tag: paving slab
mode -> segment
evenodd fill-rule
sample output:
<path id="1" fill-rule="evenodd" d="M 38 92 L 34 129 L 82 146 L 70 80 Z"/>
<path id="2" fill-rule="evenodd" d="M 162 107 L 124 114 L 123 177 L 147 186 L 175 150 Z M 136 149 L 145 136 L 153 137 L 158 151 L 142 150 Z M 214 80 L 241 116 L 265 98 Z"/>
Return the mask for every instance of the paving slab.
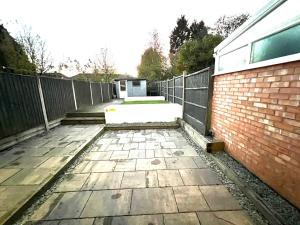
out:
<path id="1" fill-rule="evenodd" d="M 209 208 L 205 200 L 203 195 L 199 189 L 198 186 L 183 186 L 181 187 L 173 187 L 174 193 L 179 211 L 180 212 L 199 211 L 207 211 L 210 209 Z"/>
<path id="2" fill-rule="evenodd" d="M 166 169 L 166 165 L 164 159 L 165 158 L 157 158 L 153 159 L 153 158 L 151 159 L 137 159 L 136 170 L 153 170 L 162 169 Z"/>
<path id="3" fill-rule="evenodd" d="M 129 154 L 129 151 L 123 150 L 125 151 L 113 151 L 113 152 L 110 159 L 113 160 L 123 159 L 127 159 Z"/>
<path id="4" fill-rule="evenodd" d="M 174 196 L 172 188 L 147 188 L 145 189 L 133 189 L 131 209 L 130 214 L 134 215 L 139 214 L 146 214 L 167 213 L 172 213 L 177 212 L 177 207 Z"/>
<path id="5" fill-rule="evenodd" d="M 84 158 L 84 160 L 96 161 L 99 160 L 109 160 L 112 154 L 112 151 L 107 151 L 105 152 L 91 152 L 87 153 L 87 154 Z"/>
<path id="6" fill-rule="evenodd" d="M 200 225 L 198 218 L 196 213 L 178 213 L 176 214 L 165 214 L 164 217 L 164 225 Z M 214 225 L 216 224 L 212 224 L 210 225 Z"/>
<path id="7" fill-rule="evenodd" d="M 85 183 L 89 176 L 89 174 L 66 174 L 64 179 L 62 183 L 59 184 L 55 191 L 57 192 L 80 191 L 82 187 Z"/>
<path id="8" fill-rule="evenodd" d="M 139 225 L 164 225 L 163 220 L 163 216 L 161 215 L 142 215 L 140 216 L 128 216 L 116 217 L 96 218 L 95 221 L 94 225 Z"/>
<path id="9" fill-rule="evenodd" d="M 243 211 L 219 211 L 217 212 L 198 212 L 198 217 L 201 223 L 201 225 L 230 225 L 254 225 L 247 214 Z"/>
<path id="10" fill-rule="evenodd" d="M 130 205 L 132 190 L 128 189 L 124 190 L 110 190 L 98 191 L 94 191 L 90 197 L 81 215 L 81 217 L 96 217 L 111 216 L 124 215 L 129 214 L 130 210 Z"/>
<path id="11" fill-rule="evenodd" d="M 241 207 L 238 202 L 229 192 L 226 187 L 222 185 L 217 185 L 219 186 L 200 186 L 200 189 L 209 206 L 212 210 L 234 210 L 241 209 Z"/>
<path id="12" fill-rule="evenodd" d="M 12 162 L 5 166 L 5 168 L 35 168 L 37 167 L 49 158 L 50 157 L 40 157 L 24 156 Z"/>
<path id="13" fill-rule="evenodd" d="M 217 177 L 217 176 L 212 170 L 208 169 L 181 169 L 180 171 L 179 169 L 182 178 L 185 185 L 210 185 L 221 184 L 221 183 Z"/>
<path id="14" fill-rule="evenodd" d="M 121 183 L 123 176 L 123 172 L 111 172 L 109 173 L 92 173 L 89 177 L 85 183 L 82 188 L 82 190 L 93 190 L 112 189 L 119 189 L 121 185 Z"/>
<path id="15" fill-rule="evenodd" d="M 82 173 L 97 172 L 112 172 L 114 169 L 116 165 L 116 162 L 114 161 L 110 161 L 106 160 L 108 161 L 91 161 L 86 164 L 82 169 L 81 171 Z"/>
<path id="16" fill-rule="evenodd" d="M 136 167 L 136 159 L 129 159 L 127 160 L 115 160 L 116 164 L 117 163 L 115 167 L 114 171 L 134 171 Z"/>
<path id="17" fill-rule="evenodd" d="M 198 168 L 194 161 L 191 157 L 178 157 L 174 158 L 167 158 L 165 159 L 166 165 L 168 169 L 176 169 L 193 168 Z"/>
<path id="18" fill-rule="evenodd" d="M 0 183 L 4 182 L 6 180 L 21 170 L 19 169 L 0 169 Z"/>
<path id="19" fill-rule="evenodd" d="M 86 218 L 82 219 L 77 219 L 63 220 L 58 221 L 60 222 L 59 225 L 93 225 L 94 221 L 94 218 Z"/>
<path id="20" fill-rule="evenodd" d="M 157 172 L 159 184 L 159 187 L 176 186 L 182 186 L 183 184 L 183 182 L 181 178 L 180 174 L 178 170 L 158 170 Z"/>
<path id="21" fill-rule="evenodd" d="M 130 159 L 145 158 L 146 158 L 146 151 L 144 150 L 130 150 L 128 158 Z"/>

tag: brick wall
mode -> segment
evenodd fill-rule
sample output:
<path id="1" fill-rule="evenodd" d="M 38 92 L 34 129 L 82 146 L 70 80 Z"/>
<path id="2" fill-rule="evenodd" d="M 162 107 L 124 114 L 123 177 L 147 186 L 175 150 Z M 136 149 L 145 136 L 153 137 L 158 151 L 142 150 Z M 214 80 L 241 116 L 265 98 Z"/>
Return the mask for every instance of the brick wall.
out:
<path id="1" fill-rule="evenodd" d="M 288 63 L 256 69 L 220 75 L 214 77 L 214 89 L 212 105 L 212 128 L 217 138 L 224 140 L 226 151 L 279 193 L 295 205 L 300 207 L 300 61 Z"/>

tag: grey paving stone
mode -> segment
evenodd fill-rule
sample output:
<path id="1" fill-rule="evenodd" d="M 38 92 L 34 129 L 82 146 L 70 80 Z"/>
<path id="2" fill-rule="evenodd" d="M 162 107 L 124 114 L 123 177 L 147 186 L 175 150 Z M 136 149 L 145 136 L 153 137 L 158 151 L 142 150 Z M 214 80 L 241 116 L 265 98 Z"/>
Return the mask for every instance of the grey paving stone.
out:
<path id="1" fill-rule="evenodd" d="M 157 149 L 161 149 L 161 146 L 159 142 L 148 142 L 147 144 L 146 142 L 145 149 L 149 150 L 148 149 L 152 150 L 150 149 L 154 150 Z"/>
<path id="2" fill-rule="evenodd" d="M 78 191 L 81 190 L 81 189 L 83 185 L 86 181 L 89 176 L 89 174 L 66 174 L 64 177 L 64 178 L 63 182 L 60 183 L 55 190 L 57 192 Z"/>
<path id="3" fill-rule="evenodd" d="M 78 219 L 62 220 L 60 221 L 59 225 L 93 225 L 94 221 L 94 218 L 86 218 L 82 219 Z"/>
<path id="4" fill-rule="evenodd" d="M 165 157 L 173 157 L 172 151 L 169 149 L 157 149 L 159 150 L 155 150 L 154 153 L 154 154 L 156 158 Z"/>
<path id="5" fill-rule="evenodd" d="M 165 158 L 166 165 L 168 169 L 176 169 L 193 168 L 198 168 L 197 166 L 191 157 L 177 157 L 175 158 Z"/>
<path id="6" fill-rule="evenodd" d="M 135 171 L 136 165 L 136 159 L 129 159 L 125 160 L 115 160 L 117 163 L 115 168 L 114 171 Z"/>
<path id="7" fill-rule="evenodd" d="M 197 186 L 182 186 L 180 187 L 173 187 L 174 192 L 179 212 L 199 211 L 206 211 L 210 210 L 201 192 Z"/>
<path id="8" fill-rule="evenodd" d="M 148 188 L 144 189 L 133 189 L 133 194 L 132 199 L 131 210 L 130 214 L 134 215 L 139 214 L 145 214 L 168 213 L 172 213 L 177 212 L 177 208 L 175 200 L 172 189 L 170 188 Z"/>
<path id="9" fill-rule="evenodd" d="M 116 217 L 96 218 L 95 221 L 94 225 L 139 225 L 164 225 L 163 220 L 163 216 L 161 215 L 142 215 L 140 216 L 128 216 Z"/>
<path id="10" fill-rule="evenodd" d="M 2 185 L 37 185 L 41 184 L 52 177 L 54 173 L 54 172 L 48 169 L 40 168 L 36 168 L 32 169 L 31 168 L 27 169 L 24 169 L 14 175 L 1 184 Z"/>
<path id="11" fill-rule="evenodd" d="M 127 159 L 129 154 L 129 151 L 122 150 L 124 151 L 113 151 L 113 152 L 110 159 L 112 160 Z"/>
<path id="12" fill-rule="evenodd" d="M 73 218 L 79 218 L 80 215 L 83 209 L 91 194 L 91 192 L 89 191 L 83 191 L 79 192 L 65 192 L 59 201 L 55 206 L 53 209 L 46 218 L 52 220 L 56 219 Z"/>
<path id="13" fill-rule="evenodd" d="M 0 211 L 8 211 L 8 212 L 15 209 L 20 206 L 22 202 L 26 201 L 38 188 L 38 186 L 0 186 L 0 203 L 1 201 L 0 207 Z"/>
<path id="14" fill-rule="evenodd" d="M 83 185 L 82 190 L 93 190 L 112 189 L 116 189 L 120 188 L 123 175 L 123 172 L 112 172 L 108 173 L 92 173 L 89 177 L 85 184 Z"/>
<path id="15" fill-rule="evenodd" d="M 128 158 L 130 159 L 145 158 L 146 158 L 145 150 L 130 150 Z"/>
<path id="16" fill-rule="evenodd" d="M 176 146 L 174 142 L 168 141 L 169 142 L 165 141 L 167 142 L 161 142 L 161 147 L 165 149 L 169 149 L 176 148 Z"/>
<path id="17" fill-rule="evenodd" d="M 164 217 L 164 225 L 200 225 L 199 220 L 198 222 L 197 214 L 195 213 L 178 213 L 176 214 L 165 214 Z M 216 224 L 212 224 L 210 225 L 214 225 Z"/>
<path id="18" fill-rule="evenodd" d="M 199 157 L 193 157 L 193 159 L 196 164 L 198 168 L 208 168 L 208 167 L 204 161 Z"/>
<path id="19" fill-rule="evenodd" d="M 146 158 L 154 158 L 154 150 L 146 150 Z"/>
<path id="20" fill-rule="evenodd" d="M 73 169 L 70 173 L 83 173 L 83 171 L 90 171 L 91 168 L 93 164 L 91 163 L 89 162 L 91 161 L 83 161 L 81 162 L 77 165 Z M 88 173 L 90 172 L 86 172 L 84 173 Z"/>
<path id="21" fill-rule="evenodd" d="M 137 159 L 136 170 L 153 170 L 162 169 L 166 169 L 166 167 L 165 163 L 164 158 L 153 158 L 151 159 Z"/>
<path id="22" fill-rule="evenodd" d="M 114 161 L 90 161 L 84 168 L 82 171 L 83 173 L 90 172 L 112 172 L 116 166 L 116 162 Z"/>
<path id="23" fill-rule="evenodd" d="M 187 148 L 175 149 L 170 149 L 172 150 L 172 154 L 175 156 L 186 156 L 190 157 L 194 156 L 198 156 L 198 153 L 191 147 L 185 147 Z"/>
<path id="24" fill-rule="evenodd" d="M 112 151 L 106 151 L 104 152 L 91 152 L 87 153 L 87 154 L 84 158 L 84 160 L 96 161 L 99 160 L 109 160 L 112 154 Z"/>
<path id="25" fill-rule="evenodd" d="M 132 140 L 132 142 L 137 142 L 137 143 L 141 142 L 145 142 L 146 140 L 146 138 L 144 137 L 133 137 Z"/>
<path id="26" fill-rule="evenodd" d="M 236 199 L 230 194 L 225 186 L 221 185 L 216 185 L 218 186 L 201 186 L 200 189 L 204 196 L 209 206 L 212 210 L 234 210 L 241 209 L 241 207 Z"/>
<path id="27" fill-rule="evenodd" d="M 21 157 L 21 158 L 14 161 L 5 166 L 5 168 L 35 168 L 39 166 L 41 164 L 49 158 L 47 157 L 39 157 L 23 156 L 25 157 Z"/>
<path id="28" fill-rule="evenodd" d="M 221 184 L 221 183 L 214 172 L 209 169 L 180 169 L 179 171 L 185 185 L 208 185 Z"/>
<path id="29" fill-rule="evenodd" d="M 111 144 L 107 146 L 106 150 L 109 151 L 119 151 L 123 149 L 123 144 Z"/>
<path id="30" fill-rule="evenodd" d="M 25 224 L 23 225 L 59 225 L 60 223 L 61 222 L 57 220 L 55 221 L 29 221 L 25 222 Z"/>
<path id="31" fill-rule="evenodd" d="M 6 180 L 21 170 L 19 169 L 0 169 L 0 183 L 4 182 Z"/>
<path id="32" fill-rule="evenodd" d="M 100 137 L 96 142 L 97 146 L 99 144 L 108 144 L 113 143 L 111 142 L 115 139 L 111 138 L 106 138 Z"/>
<path id="33" fill-rule="evenodd" d="M 121 137 L 118 142 L 120 144 L 126 144 L 131 143 L 131 140 L 133 139 L 129 138 L 125 138 Z"/>
<path id="34" fill-rule="evenodd" d="M 138 148 L 138 143 L 126 143 L 128 144 L 124 144 L 123 149 L 124 150 L 137 150 Z"/>
<path id="35" fill-rule="evenodd" d="M 49 169 L 56 170 L 60 168 L 68 162 L 72 157 L 68 156 L 62 156 L 58 157 L 51 157 L 40 165 L 39 166 L 38 168 L 44 168 Z"/>
<path id="36" fill-rule="evenodd" d="M 158 185 L 157 172 L 155 171 L 145 171 L 146 177 L 146 185 L 147 189 L 149 187 L 158 187 Z"/>
<path id="37" fill-rule="evenodd" d="M 124 175 L 122 181 L 121 188 L 145 188 L 146 186 L 146 178 L 145 171 L 136 171 L 134 172 L 124 172 Z"/>
<path id="38" fill-rule="evenodd" d="M 254 224 L 250 219 L 247 214 L 243 211 L 220 211 L 216 212 L 198 212 L 198 217 L 201 223 L 201 225 L 213 225 L 211 224 L 218 225 L 229 225 L 227 224 L 236 225 L 254 225 Z"/>
<path id="39" fill-rule="evenodd" d="M 160 187 L 175 186 L 179 186 L 183 185 L 183 182 L 181 178 L 180 174 L 178 170 L 158 170 L 157 172 L 159 184 Z"/>
<path id="40" fill-rule="evenodd" d="M 124 190 L 114 190 L 94 191 L 92 194 L 83 211 L 81 215 L 81 217 L 96 217 L 111 216 L 124 215 L 129 214 L 130 209 L 130 205 L 132 190 L 128 189 Z"/>

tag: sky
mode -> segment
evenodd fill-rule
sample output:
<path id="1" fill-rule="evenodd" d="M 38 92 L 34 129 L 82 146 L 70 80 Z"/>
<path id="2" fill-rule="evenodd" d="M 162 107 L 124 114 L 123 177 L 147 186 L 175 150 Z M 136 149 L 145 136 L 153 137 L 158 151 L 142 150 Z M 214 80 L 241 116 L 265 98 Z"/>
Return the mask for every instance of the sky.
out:
<path id="1" fill-rule="evenodd" d="M 253 0 L 249 1 L 241 0 L 153 0 L 149 1 L 139 0 L 30 0 L 0 0 L 0 21 L 14 37 L 17 34 L 21 24 L 31 27 L 33 32 L 40 35 L 46 42 L 47 46 L 56 65 L 60 62 L 66 61 L 68 57 L 79 60 L 82 64 L 86 63 L 89 59 L 94 59 L 96 55 L 100 53 L 101 48 L 107 48 L 112 62 L 117 72 L 121 74 L 128 74 L 133 76 L 137 76 L 136 66 L 140 63 L 141 56 L 146 48 L 147 48 L 151 38 L 151 34 L 155 29 L 158 33 L 166 57 L 169 50 L 169 37 L 176 24 L 176 19 L 184 14 L 190 23 L 194 20 L 198 21 L 203 20 L 205 24 L 212 27 L 218 18 L 223 15 L 232 15 L 242 13 L 248 13 L 253 14 L 269 1 L 267 0 Z M 68 76 L 75 75 L 75 71 L 66 72 Z M 18 25 L 14 22 L 18 20 Z"/>

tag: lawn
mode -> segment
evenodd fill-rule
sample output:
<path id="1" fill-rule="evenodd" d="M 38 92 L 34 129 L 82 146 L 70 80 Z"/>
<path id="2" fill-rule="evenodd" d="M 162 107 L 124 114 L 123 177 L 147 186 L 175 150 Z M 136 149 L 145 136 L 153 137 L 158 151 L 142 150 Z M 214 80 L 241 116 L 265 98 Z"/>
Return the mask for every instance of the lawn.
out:
<path id="1" fill-rule="evenodd" d="M 164 104 L 169 102 L 162 100 L 142 100 L 140 101 L 129 101 L 125 102 L 125 101 L 121 104 Z"/>

